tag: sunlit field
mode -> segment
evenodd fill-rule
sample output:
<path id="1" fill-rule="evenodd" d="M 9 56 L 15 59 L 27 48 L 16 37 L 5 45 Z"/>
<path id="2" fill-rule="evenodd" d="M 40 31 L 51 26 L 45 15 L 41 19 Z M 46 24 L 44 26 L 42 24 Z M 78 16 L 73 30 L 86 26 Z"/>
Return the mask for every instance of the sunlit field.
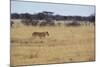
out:
<path id="1" fill-rule="evenodd" d="M 63 26 L 65 25 L 57 26 L 46 26 L 42 27 L 36 26 L 27 26 L 20 24 L 16 24 L 12 27 L 11 28 L 11 64 L 12 66 L 21 65 L 28 65 L 39 64 L 43 64 L 60 63 L 71 62 L 90 61 L 94 61 L 95 59 L 95 29 L 94 25 L 87 25 L 73 26 Z M 42 38 L 32 36 L 33 31 L 34 32 L 48 32 L 49 34 L 50 35 Z"/>

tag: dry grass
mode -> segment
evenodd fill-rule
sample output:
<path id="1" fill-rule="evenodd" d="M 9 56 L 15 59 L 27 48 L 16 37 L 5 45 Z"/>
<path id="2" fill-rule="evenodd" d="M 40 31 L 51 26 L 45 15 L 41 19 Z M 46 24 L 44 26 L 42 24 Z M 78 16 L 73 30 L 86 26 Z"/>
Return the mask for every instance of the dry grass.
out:
<path id="1" fill-rule="evenodd" d="M 87 26 L 71 27 L 66 27 L 62 26 L 58 27 L 60 26 L 52 27 L 36 27 L 28 26 L 30 27 L 25 26 L 15 27 L 11 28 L 11 65 L 24 65 L 37 64 L 41 64 L 58 63 L 71 62 L 88 61 L 94 61 L 95 59 L 95 54 L 94 50 L 95 52 L 94 46 L 95 48 L 94 41 L 95 38 L 94 33 L 94 27 L 92 24 L 91 26 Z M 36 38 L 32 37 L 32 32 L 36 32 L 34 31 L 48 31 L 50 35 L 50 36 L 45 38 L 39 39 L 41 38 Z"/>

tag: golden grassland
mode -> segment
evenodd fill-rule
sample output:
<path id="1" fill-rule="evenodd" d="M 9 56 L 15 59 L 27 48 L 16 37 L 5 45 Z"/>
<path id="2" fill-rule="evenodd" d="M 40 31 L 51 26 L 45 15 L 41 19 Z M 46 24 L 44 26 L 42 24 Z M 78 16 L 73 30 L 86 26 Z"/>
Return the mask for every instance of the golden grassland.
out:
<path id="1" fill-rule="evenodd" d="M 18 65 L 27 65 L 38 64 L 42 64 L 59 63 L 72 62 L 89 61 L 94 61 L 95 59 L 95 30 L 93 25 L 89 26 L 82 26 L 74 27 L 56 26 L 52 27 L 54 26 L 48 27 L 50 26 L 42 27 L 36 26 L 38 27 L 26 26 L 23 25 L 19 27 L 12 27 L 11 30 L 11 65 L 15 66 Z M 40 32 L 44 31 L 48 31 L 49 32 L 49 36 L 46 37 L 41 39 L 37 37 L 37 38 L 32 37 L 32 33 L 37 31 Z"/>

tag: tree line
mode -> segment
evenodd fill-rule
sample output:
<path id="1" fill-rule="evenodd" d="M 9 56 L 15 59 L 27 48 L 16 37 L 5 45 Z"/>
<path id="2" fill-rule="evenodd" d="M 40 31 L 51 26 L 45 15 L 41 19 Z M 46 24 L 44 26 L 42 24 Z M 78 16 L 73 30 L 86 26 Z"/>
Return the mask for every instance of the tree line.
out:
<path id="1" fill-rule="evenodd" d="M 45 21 L 57 20 L 57 21 L 61 20 L 66 21 L 64 20 L 69 20 L 82 21 L 86 21 L 95 22 L 95 14 L 91 14 L 90 16 L 67 16 L 59 15 L 55 15 L 54 12 L 42 11 L 44 12 L 34 13 L 36 14 L 24 13 L 19 13 L 21 14 L 16 13 L 12 13 L 11 15 L 11 19 L 20 19 L 33 20 L 47 20 Z"/>

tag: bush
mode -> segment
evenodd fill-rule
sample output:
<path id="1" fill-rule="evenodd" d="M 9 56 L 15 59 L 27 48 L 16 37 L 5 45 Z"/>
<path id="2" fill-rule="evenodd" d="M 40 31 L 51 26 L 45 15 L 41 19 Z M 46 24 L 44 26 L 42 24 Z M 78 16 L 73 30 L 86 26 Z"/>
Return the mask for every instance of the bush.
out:
<path id="1" fill-rule="evenodd" d="M 80 24 L 78 22 L 74 21 L 65 25 L 68 26 L 80 26 Z"/>
<path id="2" fill-rule="evenodd" d="M 28 25 L 37 26 L 38 22 L 38 20 L 33 20 L 27 19 L 23 19 L 22 22 L 24 25 Z"/>
<path id="3" fill-rule="evenodd" d="M 10 24 L 11 24 L 11 28 L 13 26 L 14 22 L 12 20 Z"/>

